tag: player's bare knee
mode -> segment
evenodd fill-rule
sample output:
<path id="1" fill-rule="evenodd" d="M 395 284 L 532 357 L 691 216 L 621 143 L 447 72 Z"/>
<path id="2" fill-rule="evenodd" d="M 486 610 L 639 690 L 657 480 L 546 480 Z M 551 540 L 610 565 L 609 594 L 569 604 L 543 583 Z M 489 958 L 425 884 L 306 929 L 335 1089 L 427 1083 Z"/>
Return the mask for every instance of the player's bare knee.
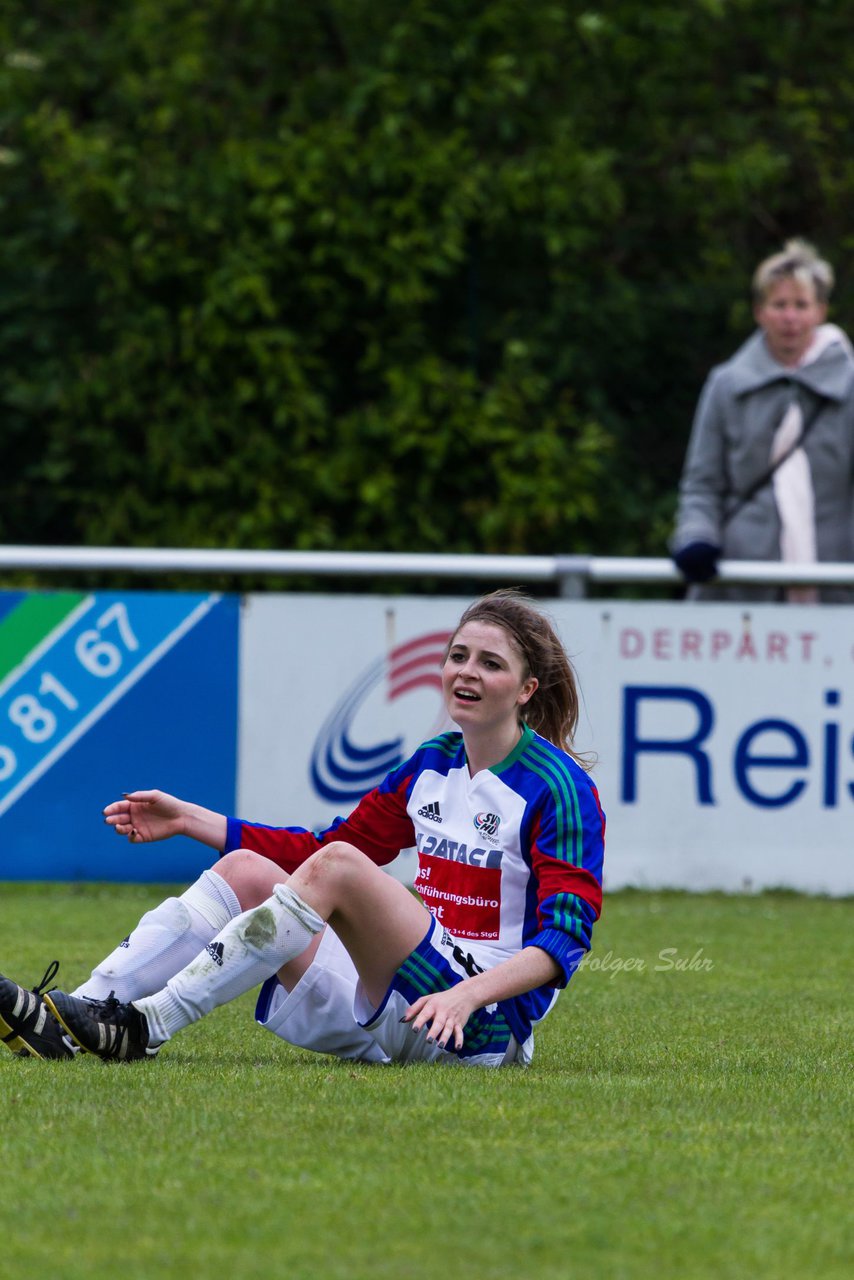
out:
<path id="1" fill-rule="evenodd" d="M 334 841 L 318 850 L 303 864 L 301 871 L 306 885 L 331 885 L 344 882 L 353 875 L 366 860 L 365 855 L 353 845 L 343 841 Z"/>
<path id="2" fill-rule="evenodd" d="M 260 904 L 270 896 L 274 884 L 287 881 L 288 877 L 285 872 L 277 868 L 266 858 L 252 850 L 240 849 L 226 854 L 213 868 L 231 887 L 238 899 L 242 910 L 247 910 Z"/>

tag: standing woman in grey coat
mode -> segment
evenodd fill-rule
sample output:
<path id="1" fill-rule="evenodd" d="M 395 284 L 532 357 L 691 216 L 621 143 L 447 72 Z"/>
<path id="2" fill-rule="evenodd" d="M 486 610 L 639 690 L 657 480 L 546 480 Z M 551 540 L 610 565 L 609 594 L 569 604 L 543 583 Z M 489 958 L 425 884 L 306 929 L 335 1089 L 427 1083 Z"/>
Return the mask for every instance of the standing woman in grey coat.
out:
<path id="1" fill-rule="evenodd" d="M 834 280 L 832 269 L 806 241 L 796 239 L 759 265 L 753 277 L 754 316 L 759 328 L 730 359 L 712 370 L 699 400 L 680 485 L 679 505 L 671 549 L 675 563 L 689 584 L 690 599 L 786 599 L 805 603 L 820 598 L 811 588 L 726 588 L 704 585 L 715 577 L 719 559 L 783 560 L 794 564 L 854 561 L 854 352 L 843 330 L 824 321 Z M 821 599 L 851 599 L 851 591 L 825 588 Z"/>

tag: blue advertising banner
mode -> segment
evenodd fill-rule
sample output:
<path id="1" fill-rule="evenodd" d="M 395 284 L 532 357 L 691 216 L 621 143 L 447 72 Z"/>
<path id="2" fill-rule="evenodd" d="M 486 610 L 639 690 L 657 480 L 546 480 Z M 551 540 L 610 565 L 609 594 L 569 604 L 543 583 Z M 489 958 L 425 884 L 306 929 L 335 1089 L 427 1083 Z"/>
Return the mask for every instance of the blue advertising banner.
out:
<path id="1" fill-rule="evenodd" d="M 238 598 L 203 594 L 128 592 L 4 592 L 0 594 L 0 880 L 41 880 L 184 881 L 195 877 L 216 855 L 183 837 L 154 845 L 132 847 L 103 824 L 101 809 L 126 791 L 156 787 L 228 813 L 234 809 L 237 764 Z"/>

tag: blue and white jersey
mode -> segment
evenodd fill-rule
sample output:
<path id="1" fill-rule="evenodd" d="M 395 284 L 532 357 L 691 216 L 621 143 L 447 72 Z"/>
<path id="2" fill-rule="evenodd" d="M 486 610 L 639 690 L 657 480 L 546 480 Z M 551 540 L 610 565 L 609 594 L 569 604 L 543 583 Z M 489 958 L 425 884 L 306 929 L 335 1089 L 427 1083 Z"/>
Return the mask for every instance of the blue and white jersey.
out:
<path id="1" fill-rule="evenodd" d="M 418 870 L 414 885 L 430 912 L 461 944 L 475 971 L 494 966 L 531 944 L 544 950 L 560 964 L 564 986 L 591 945 L 592 928 L 601 911 L 605 821 L 596 788 L 588 774 L 571 756 L 525 726 L 516 748 L 501 763 L 471 776 L 461 732 L 447 732 L 427 742 L 362 799 L 351 815 L 316 833 L 297 828 L 269 828 L 230 819 L 227 850 L 242 847 L 256 850 L 291 871 L 317 849 L 334 840 L 347 840 L 380 865 L 388 864 L 404 848 L 417 848 Z M 549 986 L 508 1001 L 508 1017 L 518 1039 L 552 1006 L 556 990 Z"/>

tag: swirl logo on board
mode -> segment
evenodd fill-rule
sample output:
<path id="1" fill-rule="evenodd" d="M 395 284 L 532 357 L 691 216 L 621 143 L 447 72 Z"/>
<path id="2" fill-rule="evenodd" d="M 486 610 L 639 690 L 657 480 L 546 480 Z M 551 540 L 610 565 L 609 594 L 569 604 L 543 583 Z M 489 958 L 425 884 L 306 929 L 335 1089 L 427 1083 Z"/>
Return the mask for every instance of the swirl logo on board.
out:
<path id="1" fill-rule="evenodd" d="M 354 723 L 359 711 L 378 686 L 386 682 L 386 700 L 391 703 L 418 689 L 435 689 L 441 701 L 441 664 L 450 631 L 442 631 L 425 634 L 395 647 L 368 667 L 341 698 L 321 728 L 313 748 L 310 769 L 311 781 L 317 793 L 327 801 L 357 801 L 406 758 L 403 733 L 366 746 L 355 742 Z M 435 732 L 447 722 L 443 707 L 439 722 L 431 732 Z"/>

